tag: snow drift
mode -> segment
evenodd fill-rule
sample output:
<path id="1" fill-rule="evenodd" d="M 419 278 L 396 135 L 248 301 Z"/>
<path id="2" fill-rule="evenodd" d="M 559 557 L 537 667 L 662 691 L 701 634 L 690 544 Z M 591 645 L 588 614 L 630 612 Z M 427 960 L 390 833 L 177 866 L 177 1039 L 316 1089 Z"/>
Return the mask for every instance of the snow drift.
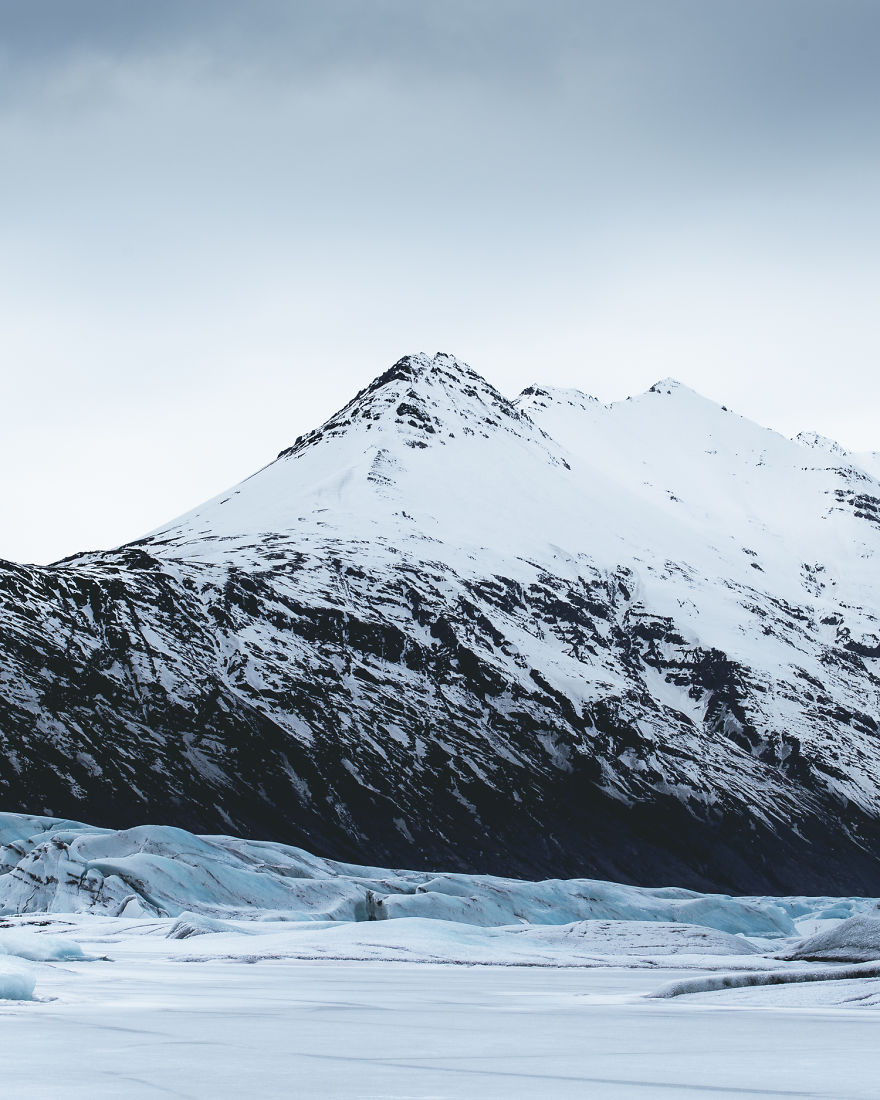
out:
<path id="1" fill-rule="evenodd" d="M 732 989 L 765 986 L 880 978 L 880 963 L 870 963 L 856 966 L 844 966 L 824 969 L 757 971 L 705 976 L 679 980 L 668 983 L 648 996 L 655 999 L 668 999 L 681 996 Z"/>
<path id="2" fill-rule="evenodd" d="M 860 962 L 880 959 L 880 912 L 875 908 L 874 915 L 860 915 L 849 918 L 802 940 L 779 957 L 789 959 L 846 962 Z"/>

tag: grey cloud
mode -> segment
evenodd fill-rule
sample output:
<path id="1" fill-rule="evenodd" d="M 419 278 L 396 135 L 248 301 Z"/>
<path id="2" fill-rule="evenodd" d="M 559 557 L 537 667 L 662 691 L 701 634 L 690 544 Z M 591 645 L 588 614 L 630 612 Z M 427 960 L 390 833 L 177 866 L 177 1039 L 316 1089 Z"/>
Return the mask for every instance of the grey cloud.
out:
<path id="1" fill-rule="evenodd" d="M 672 106 L 698 114 L 709 106 L 721 111 L 720 122 L 743 109 L 758 119 L 809 107 L 834 109 L 845 104 L 858 111 L 878 86 L 880 11 L 872 0 L 659 0 L 446 0 L 442 3 L 414 3 L 410 0 L 156 0 L 145 4 L 129 0 L 1 0 L 2 46 L 6 76 L 54 67 L 85 57 L 126 61 L 191 50 L 213 60 L 217 67 L 275 80 L 348 67 L 387 70 L 404 78 L 433 84 L 464 75 L 514 88 L 550 91 L 566 86 L 595 92 L 617 83 L 621 103 L 648 91 L 655 106 Z"/>

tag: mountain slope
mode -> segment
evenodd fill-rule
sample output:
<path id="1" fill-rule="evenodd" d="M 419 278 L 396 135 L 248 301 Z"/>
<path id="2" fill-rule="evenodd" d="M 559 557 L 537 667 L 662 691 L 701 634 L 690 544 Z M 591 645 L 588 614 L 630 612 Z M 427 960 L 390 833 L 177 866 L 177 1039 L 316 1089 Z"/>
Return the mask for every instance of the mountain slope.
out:
<path id="1" fill-rule="evenodd" d="M 788 441 L 667 380 L 637 398 L 605 406 L 579 393 L 532 386 L 510 402 L 463 363 L 443 355 L 406 357 L 335 415 L 242 484 L 132 545 L 39 569 L 8 564 L 0 568 L 0 791 L 8 809 L 84 817 L 117 827 L 156 820 L 203 832 L 237 830 L 297 843 L 336 858 L 532 875 L 582 875 L 752 891 L 876 892 L 880 852 L 880 624 L 880 485 L 863 461 L 808 440 Z"/>

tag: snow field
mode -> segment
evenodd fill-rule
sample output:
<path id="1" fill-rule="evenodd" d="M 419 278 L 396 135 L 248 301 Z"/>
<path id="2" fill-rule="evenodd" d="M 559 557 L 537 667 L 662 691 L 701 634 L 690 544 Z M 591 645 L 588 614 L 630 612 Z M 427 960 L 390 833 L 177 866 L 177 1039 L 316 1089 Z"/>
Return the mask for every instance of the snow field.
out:
<path id="1" fill-rule="evenodd" d="M 644 998 L 661 983 L 690 975 L 669 958 L 667 967 L 460 966 L 381 962 L 309 961 L 252 954 L 255 936 L 210 932 L 197 939 L 215 941 L 221 951 L 194 957 L 194 941 L 167 939 L 172 922 L 83 916 L 54 919 L 50 934 L 75 937 L 91 950 L 106 952 L 114 962 L 40 964 L 40 1001 L 0 1004 L 0 1028 L 4 1037 L 3 1093 L 38 1100 L 170 1096 L 195 1100 L 257 1096 L 378 1100 L 481 1100 L 602 1097 L 611 1100 L 669 1100 L 674 1097 L 739 1098 L 743 1096 L 875 1100 L 880 1059 L 876 1043 L 877 1014 L 829 1007 L 748 1004 L 722 1011 L 729 998 L 766 990 L 736 990 L 656 1002 Z M 775 988 L 795 994 L 857 983 L 818 983 Z"/>

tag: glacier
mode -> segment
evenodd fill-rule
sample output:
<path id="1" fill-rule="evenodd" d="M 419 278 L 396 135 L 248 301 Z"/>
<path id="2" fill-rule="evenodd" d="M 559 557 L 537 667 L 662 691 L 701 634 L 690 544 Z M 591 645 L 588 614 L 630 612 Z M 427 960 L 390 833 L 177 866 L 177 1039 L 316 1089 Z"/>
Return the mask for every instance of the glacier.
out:
<path id="1" fill-rule="evenodd" d="M 558 925 L 586 921 L 655 921 L 714 929 L 723 933 L 772 939 L 795 934 L 795 921 L 838 919 L 876 910 L 874 898 L 766 898 L 703 894 L 677 887 L 647 888 L 594 880 L 531 881 L 428 871 L 395 870 L 338 863 L 286 845 L 224 836 L 197 836 L 169 826 L 142 826 L 116 832 L 70 821 L 0 813 L 0 916 L 42 913 L 88 913 L 122 917 L 199 915 L 203 917 L 277 920 L 369 922 L 407 918 L 427 918 L 477 926 Z"/>

